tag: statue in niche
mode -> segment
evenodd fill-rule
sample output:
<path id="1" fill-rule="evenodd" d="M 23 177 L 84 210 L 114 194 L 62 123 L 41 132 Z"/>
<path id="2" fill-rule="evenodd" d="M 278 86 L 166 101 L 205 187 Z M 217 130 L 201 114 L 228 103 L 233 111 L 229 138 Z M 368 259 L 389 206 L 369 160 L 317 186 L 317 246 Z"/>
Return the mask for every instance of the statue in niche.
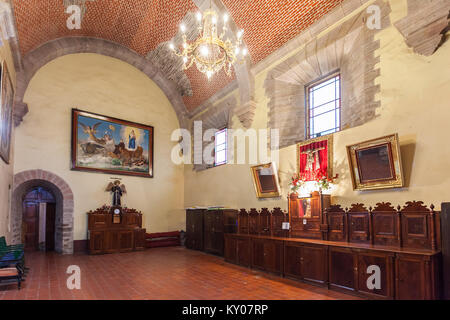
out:
<path id="1" fill-rule="evenodd" d="M 112 206 L 121 206 L 121 198 L 124 193 L 126 193 L 126 189 L 124 184 L 120 185 L 120 180 L 115 180 L 114 182 L 110 182 L 107 187 L 105 191 L 107 192 L 111 192 L 112 194 Z"/>

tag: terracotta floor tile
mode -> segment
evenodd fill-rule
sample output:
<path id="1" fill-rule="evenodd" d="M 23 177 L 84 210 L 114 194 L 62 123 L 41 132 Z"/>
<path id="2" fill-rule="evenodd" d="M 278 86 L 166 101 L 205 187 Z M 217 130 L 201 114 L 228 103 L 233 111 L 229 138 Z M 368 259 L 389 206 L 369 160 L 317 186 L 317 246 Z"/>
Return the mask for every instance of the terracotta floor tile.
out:
<path id="1" fill-rule="evenodd" d="M 358 299 L 356 297 L 314 286 L 226 263 L 223 258 L 179 247 L 153 248 L 144 251 L 96 256 L 84 255 L 62 255 L 38 252 L 26 253 L 27 266 L 31 268 L 21 290 L 17 290 L 17 285 L 0 286 L 0 300 L 29 299 L 71 300 L 96 299 L 119 299 L 134 300 L 138 299 L 197 300 L 210 300 L 214 299 L 235 300 L 246 299 L 257 300 L 274 299 L 278 300 L 305 299 Z M 78 265 L 81 271 L 81 290 L 69 290 L 65 284 L 69 275 L 65 272 L 70 265 Z"/>

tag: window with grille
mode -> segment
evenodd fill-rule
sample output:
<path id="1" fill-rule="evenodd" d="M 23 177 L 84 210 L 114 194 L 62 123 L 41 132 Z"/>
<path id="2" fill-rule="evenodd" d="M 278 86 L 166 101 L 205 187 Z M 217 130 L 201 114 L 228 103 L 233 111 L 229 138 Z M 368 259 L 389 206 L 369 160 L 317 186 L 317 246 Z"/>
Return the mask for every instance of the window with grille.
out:
<path id="1" fill-rule="evenodd" d="M 222 165 L 227 163 L 227 128 L 223 128 L 225 129 L 220 130 L 215 133 L 215 160 L 214 165 L 217 166 Z"/>
<path id="2" fill-rule="evenodd" d="M 340 74 L 333 74 L 333 75 L 314 83 L 306 88 L 307 94 L 307 138 L 314 138 L 336 132 L 340 130 L 341 93 L 340 92 Z"/>

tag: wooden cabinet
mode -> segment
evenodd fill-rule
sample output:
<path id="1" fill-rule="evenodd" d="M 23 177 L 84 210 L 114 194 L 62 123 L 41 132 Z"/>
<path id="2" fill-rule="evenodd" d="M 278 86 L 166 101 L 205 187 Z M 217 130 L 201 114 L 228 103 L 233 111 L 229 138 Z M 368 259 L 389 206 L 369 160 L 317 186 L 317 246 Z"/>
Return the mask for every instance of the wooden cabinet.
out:
<path id="1" fill-rule="evenodd" d="M 89 232 L 89 253 L 92 254 L 98 254 L 103 252 L 104 250 L 104 231 L 91 231 L 93 232 Z"/>
<path id="2" fill-rule="evenodd" d="M 357 275 L 358 283 L 357 290 L 361 293 L 375 298 L 394 299 L 394 254 L 392 253 L 369 251 L 361 251 L 357 253 L 358 257 Z M 379 271 L 379 283 L 376 278 Z"/>
<path id="3" fill-rule="evenodd" d="M 252 267 L 261 269 L 269 272 L 282 274 L 283 270 L 283 242 L 281 241 L 265 239 L 252 239 Z"/>
<path id="4" fill-rule="evenodd" d="M 356 291 L 357 287 L 357 256 L 351 249 L 347 248 L 329 247 L 329 284 L 331 288 L 336 288 L 348 290 L 352 291 Z"/>
<path id="5" fill-rule="evenodd" d="M 236 234 L 226 234 L 225 239 L 225 261 L 279 274 L 311 283 L 323 285 L 333 289 L 343 290 L 370 298 L 381 299 L 440 299 L 440 263 L 441 255 L 439 251 L 428 251 L 416 252 L 399 248 L 376 246 L 370 246 L 359 243 L 348 243 L 344 245 L 334 242 L 323 240 L 280 238 L 268 236 L 259 236 Z"/>
<path id="6" fill-rule="evenodd" d="M 125 208 L 120 208 L 120 213 L 116 214 L 112 213 L 113 209 L 118 209 L 105 206 L 94 211 L 88 212 L 89 249 L 89 254 L 97 254 L 121 252 L 127 252 L 135 250 L 140 250 L 144 249 L 144 241 L 145 229 L 142 228 L 142 214 L 133 209 Z"/>
<path id="7" fill-rule="evenodd" d="M 329 252 L 329 277 L 330 287 L 338 288 L 360 293 L 366 296 L 377 298 L 386 298 L 391 299 L 394 297 L 393 278 L 393 266 L 394 254 L 392 253 L 365 250 L 348 248 L 341 248 L 331 247 Z M 379 277 L 379 280 L 375 277 Z"/>
<path id="8" fill-rule="evenodd" d="M 190 249 L 201 250 L 210 253 L 224 256 L 224 233 L 235 233 L 237 229 L 237 211 L 229 209 L 219 210 L 196 209 L 192 210 L 188 209 L 186 212 L 186 247 Z"/>
<path id="9" fill-rule="evenodd" d="M 328 280 L 328 266 L 327 262 L 328 254 L 328 249 L 326 246 L 304 245 L 301 248 L 301 276 L 303 280 L 304 280 L 321 284 L 326 284 Z"/>
<path id="10" fill-rule="evenodd" d="M 190 249 L 199 250 L 203 250 L 203 215 L 206 210 L 202 209 L 198 209 L 192 210 L 188 209 L 186 212 L 186 247 Z"/>
<path id="11" fill-rule="evenodd" d="M 204 215 L 204 250 L 207 252 L 220 255 L 223 255 L 224 227 L 223 215 L 222 212 L 212 211 L 206 211 Z"/>
<path id="12" fill-rule="evenodd" d="M 439 274 L 437 264 L 439 260 L 439 256 L 418 255 L 412 254 L 398 254 L 395 263 L 395 285 L 396 299 L 408 300 L 439 299 L 439 289 L 438 285 L 439 281 Z"/>
<path id="13" fill-rule="evenodd" d="M 246 237 L 241 237 L 231 234 L 225 234 L 224 249 L 224 255 L 225 261 L 244 266 L 249 267 L 251 264 L 251 256 L 250 243 L 250 239 Z"/>
<path id="14" fill-rule="evenodd" d="M 327 268 L 327 247 L 323 246 L 309 245 L 286 241 L 284 247 L 284 275 L 290 277 L 325 285 L 328 279 Z"/>

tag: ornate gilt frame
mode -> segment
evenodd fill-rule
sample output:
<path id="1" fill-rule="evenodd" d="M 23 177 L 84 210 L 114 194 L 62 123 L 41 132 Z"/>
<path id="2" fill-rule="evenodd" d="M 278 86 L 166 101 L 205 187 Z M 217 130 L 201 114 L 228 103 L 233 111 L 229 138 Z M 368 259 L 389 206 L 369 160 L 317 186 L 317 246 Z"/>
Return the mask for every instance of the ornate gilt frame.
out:
<path id="1" fill-rule="evenodd" d="M 299 164 L 300 166 L 300 147 L 308 145 L 312 143 L 327 140 L 328 165 L 327 173 L 329 178 L 333 177 L 333 134 L 328 134 L 330 135 L 327 135 L 307 140 L 297 143 L 296 148 L 296 165 L 297 173 L 301 172 L 300 171 Z"/>
<path id="2" fill-rule="evenodd" d="M 350 171 L 351 173 L 353 188 L 355 190 L 371 190 L 391 188 L 400 188 L 404 186 L 403 172 L 402 165 L 400 148 L 398 134 L 389 135 L 374 139 L 347 146 L 347 153 Z M 394 170 L 395 176 L 393 179 L 375 180 L 371 182 L 361 182 L 360 173 L 360 169 L 357 162 L 356 151 L 359 150 L 379 146 L 384 144 L 389 144 L 390 148 L 390 161 L 393 161 L 390 164 Z"/>
<path id="3" fill-rule="evenodd" d="M 281 191 L 279 181 L 277 168 L 275 162 L 270 162 L 270 163 L 253 166 L 252 165 L 251 170 L 256 196 L 259 198 L 271 198 L 280 197 L 281 193 Z M 256 171 L 261 168 L 272 168 L 273 176 L 274 181 L 275 179 L 275 184 L 277 191 L 273 192 L 264 192 L 260 189 Z"/>

